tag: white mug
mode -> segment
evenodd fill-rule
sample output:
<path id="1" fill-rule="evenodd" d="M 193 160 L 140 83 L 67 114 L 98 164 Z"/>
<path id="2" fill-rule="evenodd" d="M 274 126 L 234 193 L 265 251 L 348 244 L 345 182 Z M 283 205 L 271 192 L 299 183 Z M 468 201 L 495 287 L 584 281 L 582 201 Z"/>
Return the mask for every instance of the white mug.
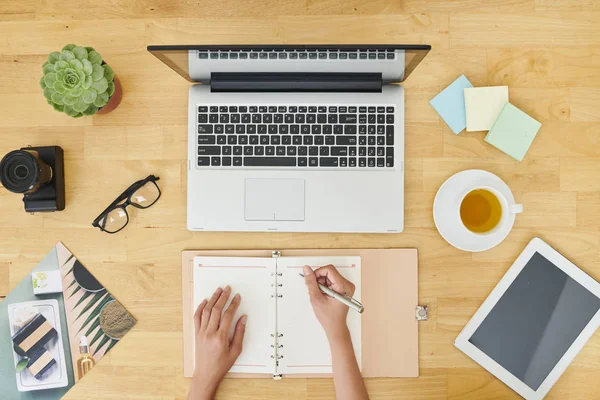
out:
<path id="1" fill-rule="evenodd" d="M 514 223 L 515 215 L 523 212 L 523 206 L 520 204 L 510 203 L 502 193 L 496 189 L 489 186 L 475 186 L 463 191 L 461 195 L 457 197 L 459 199 L 458 204 L 454 207 L 456 211 L 458 220 L 461 224 L 463 228 L 476 235 L 481 236 L 489 236 L 493 235 L 499 231 L 509 231 Z M 464 224 L 460 215 L 460 208 L 466 196 L 474 190 L 485 190 L 491 192 L 498 200 L 501 206 L 502 211 L 500 220 L 493 229 L 487 232 L 479 233 L 469 230 Z"/>

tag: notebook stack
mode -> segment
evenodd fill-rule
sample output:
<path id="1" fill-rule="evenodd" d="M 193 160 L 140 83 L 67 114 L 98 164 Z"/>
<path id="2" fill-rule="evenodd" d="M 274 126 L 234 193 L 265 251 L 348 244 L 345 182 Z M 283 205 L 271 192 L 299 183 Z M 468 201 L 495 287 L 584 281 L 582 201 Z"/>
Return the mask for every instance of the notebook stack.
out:
<path id="1" fill-rule="evenodd" d="M 456 135 L 463 130 L 469 131 L 488 131 L 485 141 L 517 160 L 522 161 L 542 124 L 510 103 L 509 102 L 508 86 L 482 87 L 474 87 L 465 76 L 461 76 L 429 102 Z"/>

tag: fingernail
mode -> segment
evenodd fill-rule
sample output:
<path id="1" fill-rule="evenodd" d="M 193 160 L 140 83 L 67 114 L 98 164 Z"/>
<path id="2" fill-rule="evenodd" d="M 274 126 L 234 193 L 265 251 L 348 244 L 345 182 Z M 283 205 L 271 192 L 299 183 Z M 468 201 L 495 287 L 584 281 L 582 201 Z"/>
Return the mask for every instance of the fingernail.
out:
<path id="1" fill-rule="evenodd" d="M 207 303 L 207 299 L 204 299 L 201 303 L 200 305 L 205 305 Z"/>
<path id="2" fill-rule="evenodd" d="M 231 288 L 229 285 L 225 287 L 224 291 L 228 292 L 232 289 Z"/>
<path id="3" fill-rule="evenodd" d="M 244 315 L 240 318 L 240 321 L 242 325 L 246 325 L 247 321 L 247 317 L 248 316 Z"/>
<path id="4" fill-rule="evenodd" d="M 239 300 L 241 298 L 240 294 L 237 294 L 234 296 L 234 300 Z"/>
<path id="5" fill-rule="evenodd" d="M 309 275 L 313 274 L 313 270 L 308 266 L 304 266 L 303 269 L 305 275 Z"/>

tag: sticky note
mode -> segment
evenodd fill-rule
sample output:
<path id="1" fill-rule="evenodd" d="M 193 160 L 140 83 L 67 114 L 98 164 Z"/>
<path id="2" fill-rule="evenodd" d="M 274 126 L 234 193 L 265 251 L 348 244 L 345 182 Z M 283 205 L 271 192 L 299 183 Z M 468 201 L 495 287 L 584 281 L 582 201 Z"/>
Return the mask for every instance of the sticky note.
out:
<path id="1" fill-rule="evenodd" d="M 531 145 L 541 126 L 541 123 L 530 116 L 510 103 L 506 103 L 492 127 L 486 136 L 485 141 L 517 160 L 521 161 Z"/>
<path id="2" fill-rule="evenodd" d="M 466 128 L 466 119 L 465 106 L 464 89 L 473 87 L 470 81 L 463 75 L 458 78 L 429 102 L 432 106 L 455 134 L 457 134 Z"/>
<path id="3" fill-rule="evenodd" d="M 466 119 L 466 131 L 482 131 L 490 129 L 504 106 L 508 101 L 508 86 L 497 86 L 493 87 L 464 88 Z"/>

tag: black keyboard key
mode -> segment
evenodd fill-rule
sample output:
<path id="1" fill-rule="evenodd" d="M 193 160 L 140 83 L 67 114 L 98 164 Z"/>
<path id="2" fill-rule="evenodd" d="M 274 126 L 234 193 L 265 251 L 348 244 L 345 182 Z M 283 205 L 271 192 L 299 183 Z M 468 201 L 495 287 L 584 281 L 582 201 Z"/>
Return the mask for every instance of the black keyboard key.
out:
<path id="1" fill-rule="evenodd" d="M 361 135 L 365 135 L 367 133 L 367 129 L 366 125 L 359 125 L 358 133 Z"/>
<path id="2" fill-rule="evenodd" d="M 338 122 L 338 115 L 336 114 L 329 114 L 328 116 L 328 120 L 327 122 L 331 124 L 337 124 Z"/>
<path id="3" fill-rule="evenodd" d="M 247 133 L 250 134 L 255 134 L 256 132 L 256 125 L 252 124 L 248 125 L 247 126 Z"/>
<path id="4" fill-rule="evenodd" d="M 349 166 L 352 167 L 356 167 L 357 163 L 357 162 L 356 158 L 351 157 L 350 159 L 349 157 Z"/>
<path id="5" fill-rule="evenodd" d="M 371 157 L 369 158 L 368 159 L 368 167 L 375 167 L 376 163 L 376 162 L 375 158 Z"/>
<path id="6" fill-rule="evenodd" d="M 281 140 L 280 136 L 271 136 L 270 144 L 273 145 L 280 145 L 281 141 Z"/>
<path id="7" fill-rule="evenodd" d="M 312 156 L 317 156 L 319 152 L 319 148 L 316 146 L 313 146 L 309 147 L 309 155 Z"/>
<path id="8" fill-rule="evenodd" d="M 312 145 L 313 145 L 313 137 L 311 136 L 304 136 L 303 144 L 307 146 Z M 301 138 L 302 137 L 297 137 L 299 138 Z M 296 138 L 296 137 L 294 138 L 295 140 Z"/>
<path id="9" fill-rule="evenodd" d="M 368 112 L 371 113 L 375 113 L 376 111 L 376 107 L 370 106 L 372 107 L 368 107 Z"/>
<path id="10" fill-rule="evenodd" d="M 296 156 L 297 152 L 297 148 L 294 146 L 288 146 L 287 149 L 287 155 L 290 156 Z"/>
<path id="11" fill-rule="evenodd" d="M 214 126 L 215 133 L 218 134 L 224 133 L 224 125 L 220 124 L 218 124 Z"/>
<path id="12" fill-rule="evenodd" d="M 241 114 L 241 123 L 250 123 L 251 119 L 251 115 L 249 114 Z"/>
<path id="13" fill-rule="evenodd" d="M 376 122 L 376 115 L 374 114 L 370 114 L 369 116 L 368 114 L 368 119 L 367 119 L 369 124 L 375 124 Z"/>
<path id="14" fill-rule="evenodd" d="M 229 106 L 228 111 L 230 113 L 237 113 L 238 111 L 238 107 L 236 106 Z"/>
<path id="15" fill-rule="evenodd" d="M 307 111 L 307 107 L 305 106 L 300 106 L 299 108 L 299 112 L 302 113 L 306 113 Z"/>
<path id="16" fill-rule="evenodd" d="M 320 156 L 329 156 L 330 152 L 329 149 L 330 148 L 326 146 L 322 146 L 319 148 L 319 152 Z"/>
<path id="17" fill-rule="evenodd" d="M 221 155 L 220 150 L 221 150 L 219 146 L 199 146 L 198 149 L 198 155 Z"/>
<path id="18" fill-rule="evenodd" d="M 310 134 L 310 126 L 308 125 L 302 125 L 300 128 L 300 133 L 303 134 Z"/>
<path id="19" fill-rule="evenodd" d="M 307 157 L 299 157 L 298 160 L 298 166 L 303 167 L 307 166 L 308 162 L 308 161 Z"/>
<path id="20" fill-rule="evenodd" d="M 240 136 L 238 140 L 238 142 L 240 145 L 244 145 L 248 144 L 248 137 L 246 136 Z"/>
<path id="21" fill-rule="evenodd" d="M 279 106 L 278 108 L 278 112 L 281 113 L 286 113 L 287 111 L 287 107 L 285 106 Z"/>
<path id="22" fill-rule="evenodd" d="M 213 113 L 219 112 L 218 111 L 218 107 L 216 106 L 211 106 L 210 108 L 210 112 Z"/>
<path id="23" fill-rule="evenodd" d="M 283 114 L 275 114 L 274 117 L 274 123 L 278 124 L 283 123 L 283 118 L 284 118 Z"/>
<path id="24" fill-rule="evenodd" d="M 385 138 L 382 136 L 378 137 L 377 138 L 377 144 L 378 146 L 382 146 L 385 145 Z"/>
<path id="25" fill-rule="evenodd" d="M 279 53 L 279 59 L 287 59 L 287 53 Z"/>
<path id="26" fill-rule="evenodd" d="M 229 123 L 229 114 L 220 114 L 220 120 L 219 118 L 220 123 Z"/>
<path id="27" fill-rule="evenodd" d="M 294 122 L 294 114 L 285 114 L 284 120 L 286 124 L 293 124 Z"/>
<path id="28" fill-rule="evenodd" d="M 269 143 L 269 136 L 263 135 L 262 135 L 258 138 L 260 138 L 260 144 L 263 145 L 268 145 Z"/>
<path id="29" fill-rule="evenodd" d="M 386 107 L 381 106 L 377 107 L 377 113 L 385 113 L 385 108 Z"/>
<path id="30" fill-rule="evenodd" d="M 262 146 L 255 146 L 254 149 L 254 154 L 258 156 L 260 156 L 264 155 L 264 147 Z"/>
<path id="31" fill-rule="evenodd" d="M 249 112 L 251 113 L 255 113 L 258 112 L 258 107 L 256 106 L 250 106 L 249 108 Z"/>
<path id="32" fill-rule="evenodd" d="M 308 155 L 308 147 L 304 146 L 300 146 L 299 148 L 298 146 L 298 155 L 300 156 L 304 156 Z"/>
<path id="33" fill-rule="evenodd" d="M 317 109 L 318 113 L 326 113 L 327 111 L 327 107 L 323 106 L 319 106 Z"/>
<path id="34" fill-rule="evenodd" d="M 317 107 L 313 106 L 309 106 L 308 108 L 308 112 L 311 113 L 316 113 L 317 111 Z"/>
<path id="35" fill-rule="evenodd" d="M 338 166 L 343 167 L 347 167 L 347 158 L 343 157 L 341 158 L 340 159 L 340 165 Z"/>
<path id="36" fill-rule="evenodd" d="M 292 143 L 295 145 L 301 145 L 302 143 L 302 136 L 294 136 L 292 140 Z M 305 138 L 309 138 L 307 135 Z"/>
<path id="37" fill-rule="evenodd" d="M 296 157 L 244 157 L 244 166 L 255 167 L 271 166 L 276 167 L 292 167 L 296 166 Z"/>
<path id="38" fill-rule="evenodd" d="M 332 136 L 327 136 L 325 139 L 325 144 L 329 146 L 331 146 L 335 144 L 335 138 Z"/>
<path id="39" fill-rule="evenodd" d="M 394 122 L 394 116 L 393 114 L 390 114 L 386 115 L 386 123 L 389 124 L 393 124 Z"/>
<path id="40" fill-rule="evenodd" d="M 352 136 L 340 136 L 336 138 L 336 145 L 341 146 L 354 146 L 358 143 L 356 137 Z"/>
<path id="41" fill-rule="evenodd" d="M 267 106 L 259 106 L 259 112 L 262 113 L 266 113 L 268 109 Z"/>
<path id="42" fill-rule="evenodd" d="M 268 124 L 272 123 L 273 122 L 271 114 L 264 114 L 262 115 L 263 121 L 263 123 Z"/>
<path id="43" fill-rule="evenodd" d="M 236 132 L 237 134 L 241 134 L 245 133 L 245 125 L 236 125 Z"/>
<path id="44" fill-rule="evenodd" d="M 337 113 L 338 111 L 337 112 L 337 107 L 335 106 L 330 106 L 329 109 L 329 113 Z"/>
<path id="45" fill-rule="evenodd" d="M 277 107 L 275 106 L 269 106 L 268 111 L 269 113 L 273 113 L 277 112 Z"/>
<path id="46" fill-rule="evenodd" d="M 338 108 L 338 112 L 341 113 L 346 113 L 347 111 L 347 107 L 345 106 L 341 106 Z"/>
<path id="47" fill-rule="evenodd" d="M 208 121 L 208 115 L 206 114 L 198 114 L 198 123 L 207 123 Z"/>
<path id="48" fill-rule="evenodd" d="M 268 133 L 271 134 L 277 134 L 278 130 L 278 126 L 273 124 L 269 125 L 268 126 Z"/>
<path id="49" fill-rule="evenodd" d="M 300 126 L 298 125 L 290 125 L 290 133 L 293 134 L 299 134 L 300 128 L 299 130 Z"/>
<path id="50" fill-rule="evenodd" d="M 221 158 L 219 157 L 211 157 L 211 166 L 220 166 L 221 164 Z"/>
<path id="51" fill-rule="evenodd" d="M 232 164 L 232 158 L 230 157 L 223 157 L 222 160 L 222 165 L 225 166 L 231 166 Z"/>
<path id="52" fill-rule="evenodd" d="M 267 125 L 261 124 L 262 125 L 258 125 L 257 130 L 258 133 L 261 134 L 266 134 L 267 132 Z"/>
<path id="53" fill-rule="evenodd" d="M 324 125 L 322 129 L 324 135 L 325 134 L 332 134 L 333 127 L 331 126 L 333 125 Z"/>
<path id="54" fill-rule="evenodd" d="M 344 129 L 344 133 L 347 134 L 351 134 L 355 135 L 357 132 L 357 130 L 356 125 L 345 125 Z"/>
<path id="55" fill-rule="evenodd" d="M 365 147 L 360 147 L 359 150 L 359 156 L 363 157 L 366 156 L 367 150 L 367 148 Z"/>
<path id="56" fill-rule="evenodd" d="M 218 137 L 217 135 L 217 144 L 222 145 L 226 144 L 227 142 L 227 136 L 223 135 L 219 135 Z"/>
<path id="57" fill-rule="evenodd" d="M 375 151 L 377 150 L 373 147 L 369 147 L 368 150 L 367 156 L 368 155 L 370 157 L 374 157 L 375 155 Z"/>
<path id="58" fill-rule="evenodd" d="M 359 114 L 358 121 L 361 124 L 366 124 L 367 122 L 367 115 L 365 114 Z"/>
<path id="59" fill-rule="evenodd" d="M 385 165 L 385 159 L 383 157 L 379 157 L 378 159 L 377 157 L 377 167 L 384 167 Z"/>
<path id="60" fill-rule="evenodd" d="M 362 157 L 360 158 L 359 159 L 359 167 L 366 167 L 366 158 Z"/>
<path id="61" fill-rule="evenodd" d="M 270 59 L 276 59 L 277 57 L 277 53 L 270 53 L 268 54 L 269 58 Z"/>
<path id="62" fill-rule="evenodd" d="M 231 155 L 232 153 L 232 147 L 230 146 L 223 146 L 222 149 L 222 154 L 225 155 Z"/>
<path id="63" fill-rule="evenodd" d="M 230 122 L 236 124 L 240 122 L 240 114 L 232 114 L 230 120 Z"/>
<path id="64" fill-rule="evenodd" d="M 386 167 L 393 167 L 394 165 L 394 148 L 392 147 L 387 147 L 386 150 Z"/>
<path id="65" fill-rule="evenodd" d="M 199 135 L 198 138 L 198 144 L 201 145 L 207 145 L 214 144 L 216 143 L 216 139 L 215 136 L 211 135 Z"/>
<path id="66" fill-rule="evenodd" d="M 384 135 L 385 133 L 385 126 L 383 125 L 378 125 L 376 129 L 377 135 Z"/>
<path id="67" fill-rule="evenodd" d="M 343 126 L 341 125 L 334 125 L 333 132 L 334 134 L 338 135 L 343 133 Z"/>
<path id="68" fill-rule="evenodd" d="M 243 153 L 243 147 L 241 146 L 234 146 L 233 149 L 233 154 L 236 155 L 242 155 Z"/>
<path id="69" fill-rule="evenodd" d="M 349 154 L 352 158 L 353 157 L 357 155 L 357 151 L 356 147 L 350 147 L 349 150 Z"/>
<path id="70" fill-rule="evenodd" d="M 305 123 L 305 115 L 303 114 L 296 114 L 295 119 L 295 123 L 297 124 L 301 124 Z"/>
<path id="71" fill-rule="evenodd" d="M 251 145 L 255 145 L 259 144 L 259 137 L 255 135 L 249 138 L 249 142 Z"/>
<path id="72" fill-rule="evenodd" d="M 231 134 L 235 133 L 235 129 L 234 125 L 230 124 L 226 124 L 228 125 L 225 125 L 225 133 L 230 134 Z"/>
<path id="73" fill-rule="evenodd" d="M 208 124 L 202 124 L 198 126 L 198 133 L 202 134 L 203 133 L 213 133 L 213 126 Z"/>
<path id="74" fill-rule="evenodd" d="M 285 145 L 290 145 L 292 140 L 291 136 L 282 136 L 282 144 Z"/>
<path id="75" fill-rule="evenodd" d="M 254 147 L 252 146 L 245 146 L 244 149 L 244 155 L 246 156 L 253 155 L 253 151 Z"/>
<path id="76" fill-rule="evenodd" d="M 290 106 L 288 109 L 289 112 L 292 113 L 296 113 L 298 110 L 299 109 L 295 106 Z"/>
<path id="77" fill-rule="evenodd" d="M 288 134 L 289 132 L 289 126 L 287 125 L 279 125 L 279 134 Z"/>
<path id="78" fill-rule="evenodd" d="M 285 154 L 285 146 L 277 146 L 276 149 L 276 154 L 279 156 L 284 156 Z"/>
<path id="79" fill-rule="evenodd" d="M 210 157 L 198 157 L 198 166 L 206 166 L 210 165 Z"/>
<path id="80" fill-rule="evenodd" d="M 357 122 L 357 115 L 355 114 L 340 114 L 339 117 L 339 123 L 344 124 L 356 124 Z"/>
<path id="81" fill-rule="evenodd" d="M 336 157 L 321 157 L 320 160 L 320 166 L 323 167 L 338 167 L 339 165 L 339 159 Z"/>
<path id="82" fill-rule="evenodd" d="M 309 160 L 309 165 L 310 167 L 314 167 L 318 166 L 318 158 L 316 157 L 310 157 Z"/>
<path id="83" fill-rule="evenodd" d="M 376 143 L 376 137 L 368 137 L 368 145 L 370 146 L 374 146 Z"/>
<path id="84" fill-rule="evenodd" d="M 204 113 L 208 112 L 208 107 L 206 106 L 199 106 L 198 111 L 200 113 Z"/>
<path id="85" fill-rule="evenodd" d="M 326 123 L 327 121 L 327 115 L 325 114 L 318 114 L 317 117 L 317 123 L 322 124 Z"/>
<path id="86" fill-rule="evenodd" d="M 212 114 L 210 115 L 209 116 L 209 122 L 212 123 L 217 123 L 218 121 L 218 114 Z"/>
<path id="87" fill-rule="evenodd" d="M 380 124 L 384 124 L 385 122 L 385 115 L 381 114 L 377 115 L 377 123 Z"/>
<path id="88" fill-rule="evenodd" d="M 347 156 L 348 154 L 348 148 L 346 147 L 332 147 L 331 150 L 331 155 L 334 156 Z"/>
<path id="89" fill-rule="evenodd" d="M 321 125 L 312 125 L 312 133 L 313 135 L 317 135 L 321 134 Z"/>
<path id="90" fill-rule="evenodd" d="M 252 114 L 252 123 L 257 124 L 258 124 L 262 122 L 262 115 L 260 114 Z"/>
<path id="91" fill-rule="evenodd" d="M 267 146 L 265 149 L 265 154 L 268 156 L 273 156 L 275 153 L 275 147 L 273 146 Z"/>
<path id="92" fill-rule="evenodd" d="M 351 107 L 348 107 L 348 112 L 351 113 L 356 113 L 357 111 L 357 107 L 353 106 L 349 106 Z"/>
<path id="93" fill-rule="evenodd" d="M 323 145 L 325 141 L 323 136 L 316 136 L 314 139 L 314 144 L 317 145 Z"/>
<path id="94" fill-rule="evenodd" d="M 391 107 L 386 107 L 386 112 L 389 113 L 394 113 L 394 107 L 390 106 Z"/>
<path id="95" fill-rule="evenodd" d="M 233 160 L 233 165 L 236 166 L 242 166 L 242 157 L 234 157 Z"/>
<path id="96" fill-rule="evenodd" d="M 366 113 L 367 111 L 367 107 L 363 106 L 360 106 L 359 108 L 359 112 L 362 113 Z"/>
<path id="97" fill-rule="evenodd" d="M 394 145 L 394 126 L 387 126 L 386 129 L 386 145 Z"/>
<path id="98" fill-rule="evenodd" d="M 359 137 L 359 143 L 357 143 L 361 146 L 366 146 L 367 142 L 367 141 L 366 137 Z"/>
<path id="99" fill-rule="evenodd" d="M 369 125 L 367 129 L 367 131 L 369 135 L 373 135 L 376 134 L 376 126 L 374 125 Z"/>
<path id="100" fill-rule="evenodd" d="M 310 124 L 314 124 L 316 121 L 316 114 L 307 114 L 306 118 L 306 122 Z"/>

